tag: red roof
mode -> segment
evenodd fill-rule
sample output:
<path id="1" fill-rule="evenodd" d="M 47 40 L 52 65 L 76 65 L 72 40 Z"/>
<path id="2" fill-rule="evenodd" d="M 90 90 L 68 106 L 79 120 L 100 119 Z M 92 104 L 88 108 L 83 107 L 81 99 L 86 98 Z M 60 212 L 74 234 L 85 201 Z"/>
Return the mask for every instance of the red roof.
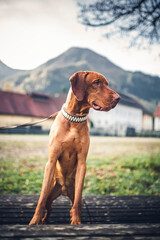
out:
<path id="1" fill-rule="evenodd" d="M 160 117 L 160 104 L 158 105 L 157 105 L 154 115 L 156 117 Z"/>
<path id="2" fill-rule="evenodd" d="M 12 92 L 0 91 L 0 114 L 6 114 L 17 115 L 26 116 L 43 117 L 43 118 L 47 117 L 53 113 L 54 113 L 60 110 L 62 105 L 65 101 L 65 97 L 51 97 L 47 95 L 39 93 L 24 94 L 16 93 Z"/>

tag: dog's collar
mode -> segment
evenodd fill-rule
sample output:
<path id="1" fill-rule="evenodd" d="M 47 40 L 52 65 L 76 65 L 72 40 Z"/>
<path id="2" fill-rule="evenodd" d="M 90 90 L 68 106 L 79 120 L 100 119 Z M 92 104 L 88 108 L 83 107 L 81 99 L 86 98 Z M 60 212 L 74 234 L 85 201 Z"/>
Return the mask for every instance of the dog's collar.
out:
<path id="1" fill-rule="evenodd" d="M 86 115 L 82 117 L 83 116 L 79 116 L 73 115 L 68 113 L 64 107 L 62 107 L 61 112 L 64 117 L 68 120 L 75 123 L 81 123 L 87 120 L 87 115 Z"/>

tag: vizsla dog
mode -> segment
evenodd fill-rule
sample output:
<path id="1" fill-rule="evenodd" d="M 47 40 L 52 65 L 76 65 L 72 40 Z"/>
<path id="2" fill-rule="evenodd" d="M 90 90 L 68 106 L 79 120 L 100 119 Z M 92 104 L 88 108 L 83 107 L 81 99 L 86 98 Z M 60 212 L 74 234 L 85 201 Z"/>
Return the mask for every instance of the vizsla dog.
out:
<path id="1" fill-rule="evenodd" d="M 80 71 L 71 76 L 70 80 L 71 84 L 71 88 L 68 94 L 67 99 L 61 110 L 58 114 L 51 128 L 49 144 L 49 160 L 46 165 L 42 189 L 35 213 L 29 225 L 33 225 L 44 224 L 51 211 L 51 207 L 52 201 L 62 194 L 63 195 L 68 196 L 72 204 L 72 208 L 70 212 L 71 220 L 71 225 L 81 224 L 81 210 L 82 192 L 86 169 L 86 161 L 89 145 L 89 132 L 87 122 L 87 115 L 91 107 L 96 110 L 101 111 L 108 111 L 116 106 L 120 98 L 119 95 L 108 87 L 108 82 L 103 75 L 95 72 L 84 71 Z M 46 209 L 44 217 L 43 214 Z"/>

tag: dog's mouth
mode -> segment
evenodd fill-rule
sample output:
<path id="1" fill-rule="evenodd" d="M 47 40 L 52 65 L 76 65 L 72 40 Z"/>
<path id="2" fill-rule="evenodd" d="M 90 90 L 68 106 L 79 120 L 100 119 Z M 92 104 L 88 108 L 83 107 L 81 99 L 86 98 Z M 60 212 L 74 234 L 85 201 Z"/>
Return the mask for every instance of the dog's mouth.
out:
<path id="1" fill-rule="evenodd" d="M 112 105 L 104 108 L 98 105 L 94 102 L 92 104 L 93 109 L 100 111 L 108 111 L 114 108 L 117 104 L 118 103 L 115 103 Z"/>
<path id="2" fill-rule="evenodd" d="M 101 107 L 94 102 L 92 103 L 93 109 L 97 110 L 101 110 L 103 108 Z"/>

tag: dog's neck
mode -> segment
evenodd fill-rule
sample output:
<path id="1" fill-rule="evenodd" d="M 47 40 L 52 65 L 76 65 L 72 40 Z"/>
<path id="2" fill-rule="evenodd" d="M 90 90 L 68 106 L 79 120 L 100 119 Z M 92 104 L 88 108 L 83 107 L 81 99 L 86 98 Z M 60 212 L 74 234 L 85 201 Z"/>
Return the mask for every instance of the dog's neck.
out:
<path id="1" fill-rule="evenodd" d="M 65 108 L 67 112 L 73 115 L 82 116 L 87 115 L 89 112 L 90 106 L 87 102 L 86 100 L 80 101 L 78 101 L 73 92 L 71 88 L 70 88 L 66 101 L 64 105 Z"/>

